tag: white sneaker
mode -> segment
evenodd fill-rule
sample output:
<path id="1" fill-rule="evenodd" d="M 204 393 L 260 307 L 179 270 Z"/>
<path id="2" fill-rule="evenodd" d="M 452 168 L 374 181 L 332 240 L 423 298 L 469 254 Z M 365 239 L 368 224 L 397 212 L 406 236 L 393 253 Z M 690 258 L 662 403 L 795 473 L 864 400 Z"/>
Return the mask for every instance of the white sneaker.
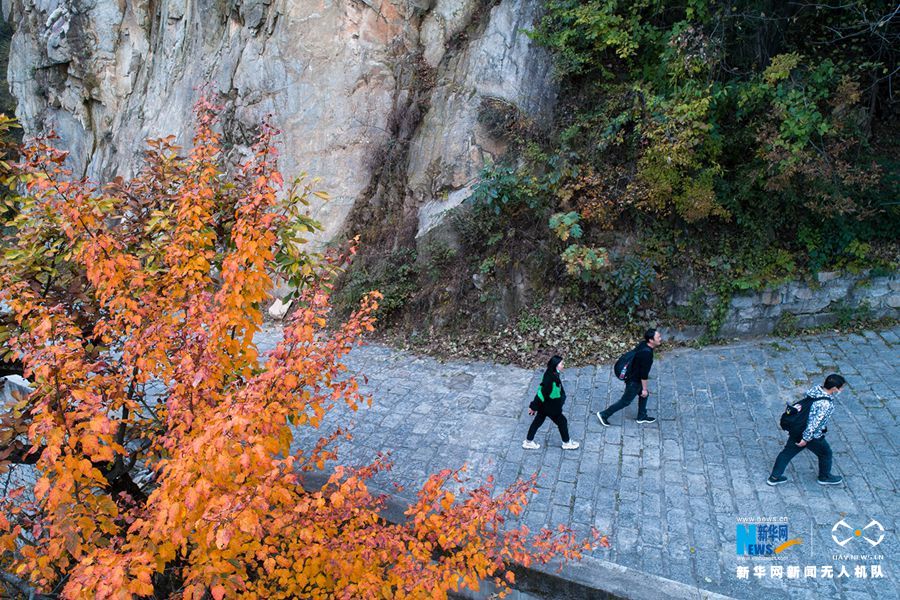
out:
<path id="1" fill-rule="evenodd" d="M 524 440 L 521 446 L 525 449 L 539 449 L 541 445 L 533 441 L 528 440 Z"/>
<path id="2" fill-rule="evenodd" d="M 571 441 L 571 440 L 568 442 L 564 442 L 562 445 L 562 449 L 567 450 L 574 450 L 579 448 L 580 447 L 580 443 L 576 441 Z"/>

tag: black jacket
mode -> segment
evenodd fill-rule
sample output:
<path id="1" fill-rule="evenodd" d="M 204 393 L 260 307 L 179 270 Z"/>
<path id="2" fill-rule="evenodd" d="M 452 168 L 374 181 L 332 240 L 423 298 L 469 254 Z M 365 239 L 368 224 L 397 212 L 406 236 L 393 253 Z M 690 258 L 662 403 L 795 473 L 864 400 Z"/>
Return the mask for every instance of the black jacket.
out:
<path id="1" fill-rule="evenodd" d="M 547 371 L 543 376 L 539 391 L 537 406 L 539 411 L 549 415 L 553 415 L 560 414 L 566 399 L 566 393 L 558 372 L 553 372 Z"/>
<path id="2" fill-rule="evenodd" d="M 646 341 L 643 341 L 638 344 L 637 350 L 626 378 L 626 382 L 638 382 L 649 379 L 649 375 L 653 362 L 653 349 L 648 345 Z"/>

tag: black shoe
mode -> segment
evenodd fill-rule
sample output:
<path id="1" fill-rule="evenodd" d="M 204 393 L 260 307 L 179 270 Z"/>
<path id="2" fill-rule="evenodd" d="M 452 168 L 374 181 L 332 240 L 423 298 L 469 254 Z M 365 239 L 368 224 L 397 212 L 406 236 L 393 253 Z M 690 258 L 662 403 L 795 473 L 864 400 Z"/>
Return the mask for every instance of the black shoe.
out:
<path id="1" fill-rule="evenodd" d="M 826 478 L 818 478 L 817 481 L 820 485 L 837 485 L 843 483 L 843 477 L 839 476 L 831 475 Z"/>
<path id="2" fill-rule="evenodd" d="M 658 420 L 654 417 L 647 415 L 648 416 L 638 417 L 636 421 L 638 423 L 652 423 Z"/>
<path id="3" fill-rule="evenodd" d="M 596 415 L 599 421 L 603 426 L 608 427 L 610 426 L 610 423 L 603 416 L 600 412 L 597 412 Z"/>
<path id="4" fill-rule="evenodd" d="M 765 482 L 770 486 L 776 486 L 783 483 L 787 482 L 788 478 L 784 476 L 778 477 L 777 478 L 770 476 Z"/>

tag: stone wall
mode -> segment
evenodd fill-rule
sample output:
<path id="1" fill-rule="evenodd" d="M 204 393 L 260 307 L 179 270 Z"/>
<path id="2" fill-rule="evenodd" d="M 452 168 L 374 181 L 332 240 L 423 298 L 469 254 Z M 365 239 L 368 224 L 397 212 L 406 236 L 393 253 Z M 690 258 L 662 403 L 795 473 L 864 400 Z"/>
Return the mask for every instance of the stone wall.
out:
<path id="1" fill-rule="evenodd" d="M 829 325 L 854 316 L 863 316 L 874 319 L 887 317 L 900 318 L 900 278 L 897 274 L 872 276 L 869 270 L 857 274 L 830 272 L 820 272 L 813 282 L 795 281 L 758 292 L 732 296 L 724 321 L 717 334 L 722 337 L 772 334 L 778 329 L 785 330 Z M 669 334 L 676 339 L 693 339 L 707 331 L 705 323 L 683 328 Z M 692 301 L 697 302 L 696 295 L 679 290 L 671 296 L 671 303 L 676 306 L 687 307 Z M 705 307 L 702 312 L 709 319 L 718 300 L 713 293 L 701 297 Z"/>

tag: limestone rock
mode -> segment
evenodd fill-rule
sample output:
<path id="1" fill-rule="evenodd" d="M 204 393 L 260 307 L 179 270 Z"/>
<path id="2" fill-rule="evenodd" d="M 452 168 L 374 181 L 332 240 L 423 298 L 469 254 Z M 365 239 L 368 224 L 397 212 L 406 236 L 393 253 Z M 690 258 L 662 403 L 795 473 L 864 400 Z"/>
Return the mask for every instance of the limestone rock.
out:
<path id="1" fill-rule="evenodd" d="M 292 301 L 283 302 L 281 299 L 276 299 L 269 308 L 268 311 L 269 316 L 277 320 L 282 320 L 287 314 L 292 304 Z"/>
<path id="2" fill-rule="evenodd" d="M 411 145 L 405 174 L 408 205 L 415 209 L 434 201 L 421 224 L 427 230 L 447 207 L 439 205 L 454 191 L 453 203 L 478 174 L 486 157 L 503 149 L 478 128 L 477 109 L 484 95 L 506 100 L 536 122 L 550 117 L 556 99 L 549 56 L 523 33 L 536 19 L 542 0 L 164 0 L 2 0 L 4 14 L 14 27 L 8 77 L 18 102 L 17 115 L 28 137 L 55 130 L 76 174 L 102 180 L 135 174 L 147 139 L 175 134 L 179 145 L 190 145 L 193 105 L 203 92 L 221 94 L 224 138 L 236 157 L 245 155 L 256 128 L 267 115 L 280 131 L 280 167 L 288 177 L 304 172 L 319 178 L 333 200 L 312 204 L 311 212 L 325 227 L 318 244 L 338 235 L 355 203 L 366 203 L 379 150 L 396 142 L 392 120 L 399 105 L 423 92 L 430 101 L 407 139 Z M 431 88 L 413 90 L 403 68 L 419 64 L 430 72 Z"/>
<path id="3" fill-rule="evenodd" d="M 23 397 L 27 397 L 33 390 L 30 383 L 25 379 L 18 375 L 7 375 L 0 378 L 0 404 L 5 405 L 14 402 Z"/>

